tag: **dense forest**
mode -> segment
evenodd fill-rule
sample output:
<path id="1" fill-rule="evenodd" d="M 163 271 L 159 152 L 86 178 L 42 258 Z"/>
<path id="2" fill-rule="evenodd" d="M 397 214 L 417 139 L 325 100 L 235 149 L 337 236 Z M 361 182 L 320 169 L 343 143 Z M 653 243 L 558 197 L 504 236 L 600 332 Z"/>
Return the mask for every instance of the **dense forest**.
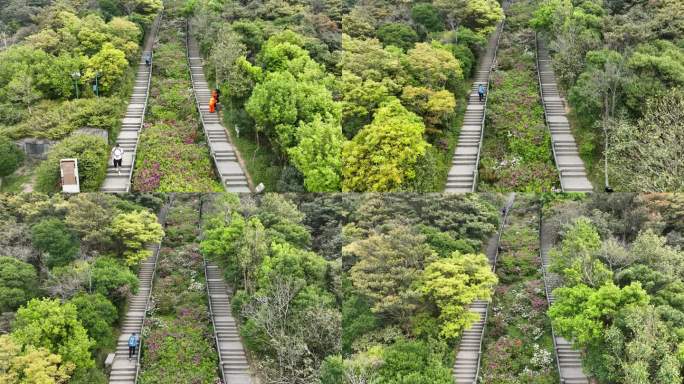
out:
<path id="1" fill-rule="evenodd" d="M 608 167 L 607 184 L 624 191 L 680 191 L 684 188 L 682 168 L 679 163 L 682 159 L 681 144 L 684 139 L 684 90 L 684 3 L 677 0 L 639 1 L 619 0 L 592 0 L 586 1 L 544 0 L 535 12 L 532 23 L 550 42 L 554 61 L 553 65 L 560 84 L 565 89 L 574 121 L 574 133 L 580 144 L 580 153 L 599 185 L 603 185 L 605 159 Z"/>
<path id="2" fill-rule="evenodd" d="M 545 204 L 543 214 L 543 241 L 553 244 L 550 254 L 556 300 L 548 312 L 556 333 L 565 337 L 584 352 L 583 363 L 586 372 L 597 379 L 599 383 L 682 383 L 684 365 L 682 360 L 684 320 L 681 298 L 684 254 L 682 250 L 682 211 L 684 201 L 680 195 L 655 194 L 651 195 L 616 194 L 607 196 L 599 195 L 577 201 L 553 198 Z"/>
<path id="3" fill-rule="evenodd" d="M 105 176 L 110 146 L 117 136 L 128 97 L 133 87 L 133 64 L 137 64 L 140 52 L 139 46 L 145 31 L 149 28 L 162 3 L 158 0 L 81 2 L 77 1 L 31 2 L 13 1 L 1 2 L 0 31 L 17 43 L 0 51 L 0 145 L 5 145 L 6 141 L 27 138 L 40 138 L 55 142 L 47 156 L 47 161 L 27 163 L 10 181 L 9 190 L 20 192 L 26 183 L 39 192 L 53 192 L 59 189 L 59 159 L 67 157 L 79 157 L 82 191 L 97 191 Z M 16 154 L 14 162 L 3 161 L 0 175 L 9 176 L 21 165 L 22 155 Z M 105 130 L 109 138 L 109 143 L 101 137 L 77 132 L 82 128 L 96 128 Z"/>
<path id="4" fill-rule="evenodd" d="M 114 349 L 122 316 L 125 311 L 128 295 L 138 290 L 137 264 L 151 254 L 144 245 L 160 241 L 164 233 L 154 214 L 164 201 L 159 197 L 146 195 L 116 197 L 111 195 L 85 194 L 65 198 L 60 195 L 25 194 L 21 195 L 4 195 L 0 197 L 0 331 L 0 381 L 7 383 L 108 383 L 103 367 L 105 356 Z"/>

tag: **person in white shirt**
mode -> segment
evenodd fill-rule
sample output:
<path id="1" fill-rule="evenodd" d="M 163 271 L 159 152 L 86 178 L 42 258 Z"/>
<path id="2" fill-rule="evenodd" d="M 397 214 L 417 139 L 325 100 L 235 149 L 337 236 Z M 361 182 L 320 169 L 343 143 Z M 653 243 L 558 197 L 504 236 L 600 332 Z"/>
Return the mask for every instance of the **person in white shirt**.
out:
<path id="1" fill-rule="evenodd" d="M 118 174 L 120 174 L 120 167 L 122 167 L 122 161 L 124 153 L 124 150 L 120 147 L 118 143 L 117 143 L 115 147 L 112 150 L 112 155 L 114 166 L 117 170 Z"/>

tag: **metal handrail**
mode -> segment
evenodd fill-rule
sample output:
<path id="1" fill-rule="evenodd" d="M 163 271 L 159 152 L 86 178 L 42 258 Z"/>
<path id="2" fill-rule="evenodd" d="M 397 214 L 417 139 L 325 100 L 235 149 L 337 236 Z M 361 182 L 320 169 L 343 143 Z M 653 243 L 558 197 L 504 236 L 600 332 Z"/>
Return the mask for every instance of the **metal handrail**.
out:
<path id="1" fill-rule="evenodd" d="M 154 50 L 154 40 L 156 39 L 163 16 L 164 10 L 162 9 L 153 26 L 149 36 L 152 40 L 152 48 L 149 52 L 150 63 L 149 67 L 146 93 L 138 133 L 136 136 L 136 141 L 135 150 L 133 151 L 131 163 L 131 169 L 128 175 L 128 180 L 126 186 L 126 192 L 130 192 L 132 177 L 134 170 L 138 147 L 140 140 L 140 138 L 144 124 L 148 101 L 149 97 L 149 93 L 152 75 L 153 58 Z M 147 51 L 143 51 L 143 59 L 146 55 Z"/>
<path id="2" fill-rule="evenodd" d="M 211 297 L 208 284 L 209 276 L 208 278 L 207 261 L 205 255 L 201 252 L 203 261 L 205 277 L 205 289 L 208 299 L 209 313 L 211 320 L 212 324 L 212 328 L 214 336 L 214 343 L 217 351 L 219 362 L 219 375 L 223 383 L 226 383 L 223 370 L 223 359 L 219 343 L 216 327 L 212 303 Z M 200 238 L 202 235 L 202 225 L 201 221 L 202 213 L 202 203 L 200 199 L 200 223 L 199 221 Z"/>
<path id="3" fill-rule="evenodd" d="M 148 310 L 156 273 L 157 263 L 159 253 L 163 239 L 156 246 L 153 259 L 154 259 L 154 264 L 146 302 L 145 313 L 138 334 L 140 335 L 136 361 L 136 367 L 134 383 L 137 383 L 140 371 L 140 361 L 143 348 L 143 340 L 142 335 L 144 327 L 144 322 L 147 317 Z M 170 197 L 168 202 L 161 208 L 158 216 L 158 220 L 162 225 L 166 220 L 166 216 L 170 207 L 173 203 L 174 197 L 173 193 Z"/>
<path id="4" fill-rule="evenodd" d="M 192 73 L 189 52 L 189 41 L 190 33 L 189 20 L 186 18 L 186 34 L 185 38 L 186 50 L 186 55 L 188 66 L 188 70 L 190 77 L 194 99 L 200 122 L 201 122 L 202 130 L 207 141 L 207 145 L 209 148 L 210 154 L 213 160 L 214 165 L 218 174 L 221 179 L 221 183 L 223 186 L 224 190 L 228 191 L 226 183 L 224 182 L 217 163 L 216 155 L 211 145 L 209 136 L 206 130 L 204 119 L 204 115 L 200 106 L 200 102 L 195 89 L 195 79 Z M 248 188 L 252 189 L 251 185 L 247 176 L 247 172 L 243 169 L 241 163 L 240 166 L 248 182 Z"/>
<path id="5" fill-rule="evenodd" d="M 497 240 L 496 245 L 496 250 L 494 258 L 494 262 L 492 264 L 492 272 L 496 273 L 496 266 L 499 254 L 499 246 L 504 228 L 508 218 L 508 215 L 514 203 L 515 197 L 515 193 L 511 193 L 510 203 L 507 201 L 504 206 L 505 210 L 498 232 Z M 483 327 L 482 332 L 480 338 L 480 343 L 478 353 L 477 366 L 476 373 L 473 384 L 476 384 L 478 380 L 481 362 L 482 351 L 482 347 L 485 333 L 486 329 L 486 325 L 488 318 L 489 308 L 489 304 L 488 304 L 485 311 Z"/>
<path id="6" fill-rule="evenodd" d="M 497 28 L 497 37 L 494 49 L 494 54 L 488 69 L 487 82 L 487 87 L 483 110 L 483 116 L 480 125 L 480 137 L 474 170 L 473 171 L 473 182 L 471 192 L 476 192 L 479 173 L 478 169 L 483 141 L 488 98 L 491 87 L 491 78 L 492 68 L 496 61 L 499 44 L 505 23 L 505 18 Z M 502 8 L 506 10 L 510 4 L 510 0 L 503 4 Z"/>
<path id="7" fill-rule="evenodd" d="M 544 261 L 543 248 L 543 243 L 542 239 L 543 235 L 543 206 L 541 206 L 539 214 L 539 255 L 541 263 L 541 268 L 543 276 L 544 282 L 544 289 L 549 309 L 552 304 L 550 298 L 550 294 L 548 285 L 547 280 L 546 265 Z M 565 384 L 565 381 L 561 374 L 559 357 L 558 356 L 558 348 L 556 340 L 556 335 L 552 324 L 550 324 L 553 342 L 554 349 L 554 353 L 559 379 L 560 384 Z"/>
<path id="8" fill-rule="evenodd" d="M 546 106 L 546 104 L 544 100 L 543 85 L 541 78 L 541 69 L 539 59 L 539 49 L 538 34 L 539 33 L 535 32 L 535 62 L 536 66 L 539 85 L 539 91 L 540 95 L 541 103 L 543 107 L 544 119 L 545 125 L 551 137 L 551 142 L 554 161 L 558 172 L 560 187 L 561 185 L 561 191 L 565 193 L 562 180 L 562 170 L 560 169 L 556 151 L 555 144 L 551 130 L 548 120 L 548 116 Z"/>

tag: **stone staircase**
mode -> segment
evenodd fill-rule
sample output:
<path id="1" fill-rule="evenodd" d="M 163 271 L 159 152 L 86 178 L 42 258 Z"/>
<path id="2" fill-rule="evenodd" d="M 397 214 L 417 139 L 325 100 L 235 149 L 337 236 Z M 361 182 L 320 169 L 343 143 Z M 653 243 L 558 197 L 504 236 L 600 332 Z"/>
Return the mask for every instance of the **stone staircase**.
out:
<path id="1" fill-rule="evenodd" d="M 447 176 L 445 192 L 474 192 L 476 188 L 480 149 L 483 135 L 485 114 L 488 92 L 486 93 L 484 102 L 479 101 L 478 89 L 480 84 L 484 85 L 487 92 L 492 67 L 496 64 L 496 53 L 504 22 L 502 21 L 498 26 L 496 31 L 490 38 L 485 53 L 480 59 L 468 99 L 463 124 L 461 128 L 457 145 L 452 160 L 452 165 Z M 507 8 L 508 2 L 503 5 Z"/>
<path id="2" fill-rule="evenodd" d="M 483 339 L 484 331 L 488 313 L 488 302 L 483 300 L 476 300 L 470 305 L 469 310 L 479 316 L 478 320 L 469 328 L 463 332 L 461 339 L 457 347 L 456 356 L 452 372 L 454 383 L 459 384 L 476 384 L 478 380 L 482 339 Z M 495 271 L 498 254 L 499 244 L 502 232 L 506 223 L 508 213 L 513 204 L 516 194 L 510 193 L 504 207 L 506 208 L 505 212 L 502 216 L 502 221 L 497 233 L 492 236 L 488 241 L 486 253 L 493 270 Z"/>
<path id="3" fill-rule="evenodd" d="M 559 369 L 560 384 L 590 384 L 588 377 L 583 372 L 581 364 L 581 354 L 578 350 L 574 349 L 569 341 L 562 337 L 556 335 L 552 328 L 556 356 Z M 555 299 L 548 286 L 546 277 L 548 268 L 550 261 L 548 256 L 548 252 L 551 247 L 551 243 L 544 240 L 544 232 L 542 227 L 541 251 L 542 265 L 544 273 L 545 288 L 548 302 L 550 307 Z"/>
<path id="4" fill-rule="evenodd" d="M 131 361 L 128 358 L 128 339 L 133 332 L 139 335 L 141 335 L 149 298 L 152 287 L 160 245 L 159 243 L 149 247 L 152 252 L 151 256 L 139 265 L 139 291 L 129 299 L 129 307 L 121 325 L 121 332 L 117 342 L 114 359 L 111 368 L 109 379 L 109 384 L 135 384 L 137 380 L 137 374 L 139 367 L 139 349 Z M 169 204 L 162 208 L 158 219 L 160 223 L 164 222 L 166 214 Z M 144 340 L 141 339 L 140 349 Z"/>
<path id="5" fill-rule="evenodd" d="M 188 29 L 187 34 L 187 51 L 192 83 L 196 101 L 207 142 L 218 173 L 224 188 L 229 192 L 251 192 L 245 172 L 237 158 L 235 150 L 229 139 L 226 129 L 222 125 L 218 113 L 209 113 L 209 104 L 211 93 L 203 72 L 203 65 L 197 42 Z"/>
<path id="6" fill-rule="evenodd" d="M 162 15 L 160 14 L 155 21 L 151 30 L 146 38 L 143 50 L 143 54 L 138 65 L 133 92 L 128 105 L 126 113 L 122 121 L 122 126 L 116 141 L 124 151 L 122 166 L 118 172 L 114 167 L 111 153 L 109 158 L 106 176 L 101 188 L 101 192 L 124 193 L 130 191 L 131 180 L 140 131 L 142 130 L 149 92 L 149 86 L 151 78 L 151 64 L 148 68 L 145 62 L 145 57 L 149 57 L 152 62 L 152 52 Z"/>
<path id="7" fill-rule="evenodd" d="M 208 262 L 205 266 L 205 271 L 210 308 L 219 358 L 220 369 L 224 383 L 229 384 L 252 384 L 257 382 L 251 374 L 249 364 L 239 334 L 236 322 L 231 313 L 230 302 L 232 293 L 223 280 L 221 271 L 217 265 Z"/>
<path id="8" fill-rule="evenodd" d="M 550 131 L 555 161 L 560 175 L 561 187 L 564 192 L 593 192 L 593 187 L 588 179 L 583 162 L 579 155 L 578 148 L 570 129 L 570 125 L 565 112 L 565 103 L 559 92 L 549 53 L 542 39 L 537 39 L 537 65 L 539 76 L 541 95 L 545 111 L 545 118 Z"/>

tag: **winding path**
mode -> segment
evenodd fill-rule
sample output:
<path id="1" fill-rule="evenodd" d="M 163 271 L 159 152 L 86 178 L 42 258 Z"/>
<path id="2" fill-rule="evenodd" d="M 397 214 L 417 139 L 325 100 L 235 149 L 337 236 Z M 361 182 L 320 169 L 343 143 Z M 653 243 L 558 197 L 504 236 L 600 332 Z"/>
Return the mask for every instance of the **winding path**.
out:
<path id="1" fill-rule="evenodd" d="M 491 71 L 496 62 L 496 52 L 505 21 L 504 19 L 497 27 L 496 31 L 489 39 L 485 53 L 480 59 L 477 70 L 468 99 L 466 110 L 458 141 L 452 160 L 452 165 L 448 173 L 445 192 L 474 192 L 476 188 L 480 154 L 483 138 L 488 92 L 486 93 L 484 102 L 480 102 L 478 92 L 479 85 L 484 85 L 488 91 Z M 510 2 L 506 1 L 503 6 L 506 10 Z"/>
<path id="2" fill-rule="evenodd" d="M 587 176 L 583 161 L 579 156 L 578 147 L 570 129 L 570 125 L 565 112 L 565 102 L 559 92 L 555 75 L 552 68 L 551 59 L 547 48 L 542 39 L 536 38 L 538 76 L 542 103 L 544 107 L 546 123 L 550 130 L 554 159 L 559 173 L 562 192 L 592 192 L 593 188 Z"/>
<path id="3" fill-rule="evenodd" d="M 485 326 L 488 314 L 488 302 L 483 300 L 476 300 L 470 305 L 470 310 L 479 316 L 479 320 L 474 323 L 471 327 L 463 332 L 461 339 L 456 351 L 456 357 L 453 368 L 453 373 L 454 383 L 459 384 L 476 384 L 478 380 L 480 365 L 481 349 Z M 515 193 L 510 193 L 504 206 L 506 209 L 504 214 L 498 231 L 489 240 L 487 246 L 486 253 L 493 271 L 496 271 L 496 264 L 498 256 L 499 242 L 507 220 L 508 214 L 513 204 L 515 197 Z"/>
<path id="4" fill-rule="evenodd" d="M 203 71 L 203 65 L 196 39 L 191 35 L 189 24 L 186 33 L 187 56 L 190 70 L 192 84 L 197 107 L 205 136 L 218 173 L 225 190 L 229 192 L 242 192 L 247 193 L 251 192 L 247 176 L 238 159 L 234 148 L 229 138 L 226 130 L 221 123 L 218 113 L 209 113 L 209 101 L 212 96 Z"/>
<path id="5" fill-rule="evenodd" d="M 555 351 L 561 384 L 590 384 L 589 379 L 583 372 L 581 365 L 581 354 L 578 350 L 574 349 L 569 341 L 562 337 L 556 335 L 552 326 L 552 333 Z M 546 229 L 543 224 L 543 216 L 540 225 L 540 248 L 544 278 L 545 290 L 549 307 L 552 305 L 555 299 L 551 291 L 553 287 L 550 287 L 547 281 L 547 270 L 550 263 L 548 252 L 553 244 L 551 237 L 546 233 Z"/>
<path id="6" fill-rule="evenodd" d="M 137 69 L 133 93 L 130 99 L 125 116 L 122 121 L 122 126 L 116 141 L 124 151 L 122 166 L 119 173 L 113 166 L 113 159 L 110 153 L 106 176 L 101 188 L 101 192 L 108 192 L 123 193 L 130 192 L 131 181 L 139 137 L 143 126 L 150 86 L 153 51 L 155 41 L 163 15 L 163 11 L 157 17 L 150 31 L 146 37 L 142 55 Z M 147 66 L 145 62 L 145 57 L 150 57 L 151 65 Z"/>
<path id="7" fill-rule="evenodd" d="M 156 244 L 149 247 L 153 254 L 146 260 L 140 264 L 138 276 L 139 280 L 139 289 L 137 293 L 128 300 L 129 307 L 121 325 L 121 332 L 118 339 L 113 362 L 109 378 L 109 384 L 136 384 L 140 365 L 140 351 L 142 348 L 142 340 L 134 360 L 128 360 L 128 339 L 133 332 L 141 335 L 151 292 L 155 273 L 158 255 L 161 244 Z M 163 224 L 172 201 L 169 201 L 160 211 L 158 218 L 159 223 Z"/>

